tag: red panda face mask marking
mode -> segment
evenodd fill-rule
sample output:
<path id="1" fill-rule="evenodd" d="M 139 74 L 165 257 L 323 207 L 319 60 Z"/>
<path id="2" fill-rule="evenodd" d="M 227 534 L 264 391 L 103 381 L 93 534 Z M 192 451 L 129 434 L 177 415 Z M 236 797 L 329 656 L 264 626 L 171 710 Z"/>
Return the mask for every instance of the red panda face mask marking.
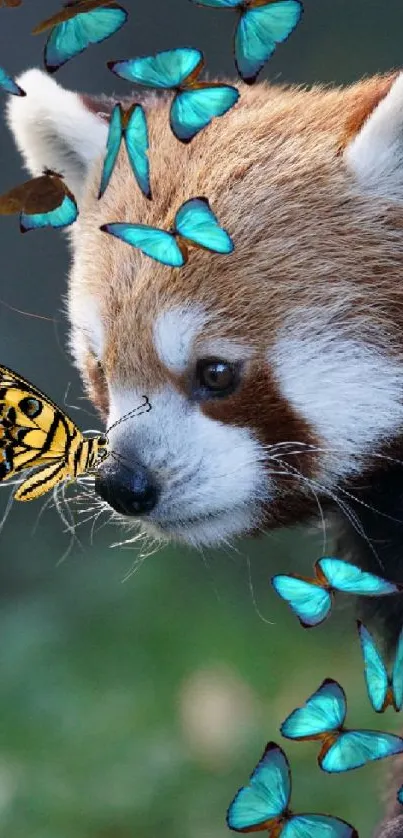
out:
<path id="1" fill-rule="evenodd" d="M 147 422 L 123 423 L 112 432 L 111 441 L 114 454 L 102 467 L 97 486 L 99 494 L 120 514 L 141 517 L 146 531 L 198 545 L 217 544 L 242 532 L 254 530 L 273 517 L 279 474 L 283 473 L 287 452 L 282 446 L 288 441 L 301 438 L 304 425 L 305 439 L 309 439 L 309 430 L 284 402 L 273 381 L 264 355 L 259 359 L 257 350 L 233 338 L 217 335 L 218 324 L 210 324 L 208 314 L 199 306 L 189 304 L 184 307 L 168 308 L 157 316 L 133 378 L 140 384 L 143 375 L 154 368 L 154 377 L 142 380 L 141 387 L 149 389 L 154 409 Z M 114 423 L 136 396 L 136 390 L 123 383 L 111 386 L 108 424 Z M 313 459 L 306 450 L 302 463 L 303 471 L 310 473 Z M 146 328 L 142 329 L 137 316 L 138 327 L 146 341 Z M 289 484 L 291 492 L 294 480 L 291 470 Z M 276 451 L 281 458 L 281 466 L 276 460 Z"/>
<path id="2" fill-rule="evenodd" d="M 69 302 L 73 353 L 93 397 L 110 423 L 122 416 L 145 391 L 154 410 L 140 421 L 121 424 L 111 442 L 119 453 L 121 468 L 104 474 L 100 491 L 124 515 L 137 514 L 159 533 L 200 544 L 216 543 L 254 529 L 301 522 L 316 511 L 316 502 L 333 502 L 337 492 L 351 491 L 353 480 L 363 481 L 385 451 L 403 457 L 399 442 L 403 420 L 401 203 L 403 198 L 403 76 L 371 79 L 344 90 L 302 90 L 261 85 L 242 90 L 239 107 L 184 148 L 171 136 L 163 100 L 148 102 L 153 202 L 146 201 L 138 190 L 122 152 L 102 202 L 97 201 L 107 130 L 106 123 L 83 100 L 34 70 L 17 80 L 29 95 L 9 103 L 9 120 L 32 172 L 47 166 L 64 171 L 68 185 L 79 198 L 80 217 L 73 231 L 74 263 L 70 281 Z M 118 218 L 165 229 L 183 200 L 202 193 L 209 197 L 235 244 L 233 258 L 220 260 L 208 253 L 195 253 L 190 264 L 175 273 L 150 261 L 99 231 L 100 226 Z M 220 393 L 209 386 L 220 379 L 228 383 Z"/>

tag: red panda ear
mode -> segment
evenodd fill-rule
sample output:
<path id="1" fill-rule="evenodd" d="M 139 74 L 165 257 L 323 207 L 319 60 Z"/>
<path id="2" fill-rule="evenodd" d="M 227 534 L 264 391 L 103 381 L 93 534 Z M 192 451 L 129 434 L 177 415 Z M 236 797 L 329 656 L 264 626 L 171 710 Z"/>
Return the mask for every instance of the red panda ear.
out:
<path id="1" fill-rule="evenodd" d="M 31 174 L 39 176 L 45 167 L 59 172 L 65 176 L 68 185 L 78 199 L 89 168 L 93 161 L 104 153 L 107 138 L 109 102 L 101 100 L 94 100 L 63 88 L 52 77 L 37 69 L 30 69 L 20 76 L 18 82 L 27 93 L 26 97 L 10 97 L 7 114 L 9 125 L 14 135 L 16 143 Z"/>
<path id="2" fill-rule="evenodd" d="M 344 147 L 344 159 L 348 168 L 352 173 L 361 190 L 392 201 L 403 199 L 403 72 L 386 79 L 380 79 L 377 86 L 368 90 L 367 95 L 352 113 L 347 126 L 347 133 L 349 141 Z"/>

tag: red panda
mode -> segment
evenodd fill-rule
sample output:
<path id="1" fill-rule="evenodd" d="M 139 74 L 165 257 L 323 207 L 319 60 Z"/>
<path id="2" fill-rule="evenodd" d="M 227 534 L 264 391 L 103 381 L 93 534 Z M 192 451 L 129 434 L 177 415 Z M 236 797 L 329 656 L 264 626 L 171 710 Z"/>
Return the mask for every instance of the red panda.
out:
<path id="1" fill-rule="evenodd" d="M 122 422 L 110 433 L 114 456 L 104 462 L 95 488 L 122 518 L 159 537 L 199 545 L 217 545 L 240 535 L 309 521 L 319 512 L 332 521 L 339 536 L 338 554 L 396 580 L 403 576 L 403 73 L 371 78 L 346 88 L 240 85 L 241 103 L 184 147 L 170 134 L 167 100 L 151 95 L 142 100 L 149 119 L 153 202 L 146 201 L 135 183 L 124 149 L 103 200 L 97 198 L 112 102 L 66 91 L 42 71 L 31 69 L 17 80 L 29 95 L 9 102 L 8 120 L 29 171 L 37 176 L 45 166 L 61 172 L 79 201 L 80 215 L 70 234 L 73 258 L 68 295 L 72 352 L 90 396 L 109 426 L 135 406 L 145 392 L 153 405 L 149 414 Z M 187 198 L 204 195 L 235 242 L 235 254 L 225 257 L 194 250 L 182 271 L 166 268 L 99 230 L 104 223 L 127 220 L 169 229 L 177 209 Z M 391 644 L 403 621 L 401 599 L 374 604 Z M 378 834 L 395 838 L 403 834 L 400 818 Z"/>

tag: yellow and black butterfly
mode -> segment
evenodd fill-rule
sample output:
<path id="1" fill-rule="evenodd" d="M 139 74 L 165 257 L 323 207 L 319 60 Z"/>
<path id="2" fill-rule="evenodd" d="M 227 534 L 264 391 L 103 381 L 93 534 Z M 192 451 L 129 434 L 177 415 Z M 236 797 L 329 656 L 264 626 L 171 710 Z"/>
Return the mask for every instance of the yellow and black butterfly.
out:
<path id="1" fill-rule="evenodd" d="M 95 470 L 108 455 L 108 439 L 105 434 L 86 439 L 74 422 L 55 404 L 39 390 L 21 376 L 4 366 L 0 366 L 0 483 L 32 468 L 38 469 L 19 485 L 14 496 L 16 500 L 23 501 L 33 500 L 50 491 L 59 483 L 74 480 L 80 476 Z M 148 411 L 152 407 L 145 396 L 144 403 L 118 422 L 143 409 Z"/>

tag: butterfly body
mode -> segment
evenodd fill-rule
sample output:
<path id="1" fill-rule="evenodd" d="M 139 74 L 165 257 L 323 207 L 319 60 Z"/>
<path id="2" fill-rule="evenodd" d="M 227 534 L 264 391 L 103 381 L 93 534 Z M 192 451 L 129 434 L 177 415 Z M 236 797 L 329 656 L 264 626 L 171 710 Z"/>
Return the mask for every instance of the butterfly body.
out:
<path id="1" fill-rule="evenodd" d="M 50 170 L 45 170 L 44 174 L 12 189 L 0 197 L 0 215 L 18 213 L 20 214 L 20 230 L 24 233 L 30 230 L 47 227 L 60 228 L 71 225 L 76 219 L 78 215 L 77 205 L 74 196 L 67 187 L 62 177 L 58 174 Z"/>
<path id="2" fill-rule="evenodd" d="M 104 194 L 114 169 L 121 145 L 124 140 L 129 161 L 138 185 L 145 196 L 151 200 L 150 173 L 149 169 L 148 152 L 149 144 L 147 123 L 145 113 L 141 105 L 134 103 L 128 110 L 124 110 L 118 102 L 112 111 L 107 142 L 107 151 L 104 163 L 99 194 L 99 199 Z"/>
<path id="3" fill-rule="evenodd" d="M 393 734 L 363 729 L 354 730 L 345 728 L 347 709 L 346 695 L 340 684 L 332 679 L 326 679 L 315 693 L 309 697 L 303 706 L 293 711 L 282 724 L 280 729 L 283 737 L 295 740 L 318 740 L 321 744 L 318 760 L 319 768 L 328 773 L 340 773 L 364 766 L 369 762 L 385 758 L 403 752 L 403 739 Z"/>
<path id="4" fill-rule="evenodd" d="M 0 482 L 11 478 L 28 469 L 39 468 L 17 488 L 15 499 L 22 501 L 32 500 L 51 490 L 58 483 L 67 480 L 72 480 L 94 469 L 107 454 L 107 439 L 102 435 L 92 438 L 85 438 L 72 420 L 40 391 L 20 376 L 5 366 L 0 366 Z"/>
<path id="5" fill-rule="evenodd" d="M 273 742 L 269 742 L 262 757 L 250 778 L 249 784 L 238 791 L 227 812 L 227 824 L 231 830 L 244 833 L 268 831 L 270 838 L 323 838 L 323 834 L 330 838 L 357 838 L 357 833 L 351 825 L 340 819 L 326 815 L 314 814 L 295 814 L 289 807 L 291 795 L 291 773 L 288 760 L 283 750 Z"/>
<path id="6" fill-rule="evenodd" d="M 188 247 L 193 247 L 223 254 L 230 254 L 235 247 L 228 233 L 220 226 L 216 217 L 210 207 L 208 200 L 202 196 L 188 200 L 180 207 L 169 230 L 167 231 L 145 225 L 120 222 L 103 225 L 100 229 L 139 249 L 146 255 L 168 266 L 178 268 L 183 266 L 188 258 Z"/>
<path id="7" fill-rule="evenodd" d="M 190 0 L 198 5 L 226 9 L 231 9 L 238 14 L 238 22 L 235 30 L 234 45 L 235 61 L 239 75 L 248 84 L 254 83 L 261 70 L 273 53 L 277 45 L 285 41 L 296 27 L 301 17 L 303 9 L 301 0 L 240 0 Z"/>
<path id="8" fill-rule="evenodd" d="M 52 28 L 45 47 L 45 65 L 48 72 L 55 72 L 69 60 L 86 50 L 88 46 L 100 43 L 114 34 L 127 22 L 128 14 L 124 8 L 112 0 L 71 0 L 57 13 L 35 27 L 32 34 L 40 34 L 50 28 Z"/>
<path id="9" fill-rule="evenodd" d="M 396 712 L 400 711 L 403 705 L 403 629 L 400 633 L 397 643 L 393 668 L 390 675 L 387 670 L 385 664 L 370 632 L 361 622 L 357 621 L 358 630 L 364 662 L 364 671 L 368 695 L 374 710 L 379 713 L 384 712 L 390 705 Z"/>
<path id="10" fill-rule="evenodd" d="M 272 577 L 272 584 L 277 593 L 288 603 L 304 628 L 310 628 L 321 624 L 330 614 L 335 593 L 339 591 L 360 596 L 384 596 L 399 593 L 402 589 L 401 585 L 387 581 L 373 574 L 365 572 L 351 563 L 335 558 L 325 557 L 318 560 L 314 566 L 314 578 L 310 579 L 297 574 L 279 575 Z"/>
<path id="11" fill-rule="evenodd" d="M 155 55 L 124 61 L 108 62 L 108 66 L 116 75 L 137 84 L 173 92 L 174 96 L 170 110 L 170 124 L 172 132 L 181 142 L 188 143 L 216 117 L 222 116 L 235 105 L 239 98 L 239 92 L 235 87 L 218 83 L 200 82 L 199 76 L 204 66 L 203 52 L 192 48 L 179 48 L 160 52 Z"/>

